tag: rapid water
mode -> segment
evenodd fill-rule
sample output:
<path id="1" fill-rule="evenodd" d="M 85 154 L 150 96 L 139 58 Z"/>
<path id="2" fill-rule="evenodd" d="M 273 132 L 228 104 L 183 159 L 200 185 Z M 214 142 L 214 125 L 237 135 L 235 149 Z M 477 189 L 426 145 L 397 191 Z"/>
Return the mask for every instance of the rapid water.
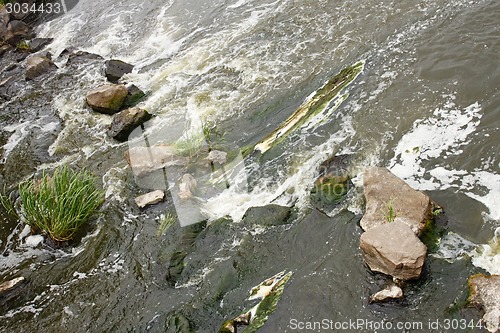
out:
<path id="1" fill-rule="evenodd" d="M 174 322 L 186 318 L 197 332 L 215 332 L 225 320 L 240 313 L 250 288 L 284 269 L 294 273 L 279 303 L 261 332 L 294 332 L 289 320 L 307 321 L 323 319 L 424 322 L 467 316 L 456 309 L 467 297 L 467 277 L 476 272 L 500 273 L 498 248 L 493 239 L 500 220 L 500 163 L 498 145 L 500 133 L 499 1 L 427 1 L 413 2 L 364 0 L 357 3 L 336 1 L 188 0 L 99 2 L 82 0 L 69 13 L 38 27 L 39 35 L 56 39 L 48 48 L 56 56 L 68 46 L 135 64 L 134 72 L 123 77 L 150 94 L 140 105 L 155 115 L 150 130 L 167 134 L 174 123 L 188 132 L 198 129 L 201 121 L 213 121 L 226 131 L 226 141 L 241 147 L 257 143 L 295 111 L 304 100 L 342 69 L 364 59 L 366 68 L 348 88 L 349 96 L 336 110 L 296 131 L 261 161 L 249 163 L 247 170 L 254 179 L 249 192 L 226 190 L 207 204 L 211 220 L 230 215 L 233 221 L 223 239 L 207 231 L 189 256 L 185 275 L 172 288 L 165 279 L 168 262 L 184 229 L 177 225 L 158 238 L 157 231 L 162 214 L 174 210 L 171 200 L 145 211 L 138 211 L 132 199 L 142 191 L 122 156 L 127 147 L 106 137 L 105 130 L 110 118 L 90 112 L 84 104 L 85 92 L 106 81 L 98 64 L 82 66 L 77 71 L 61 68 L 51 82 L 28 89 L 2 107 L 17 111 L 2 117 L 2 178 L 9 186 L 42 169 L 69 162 L 99 174 L 108 199 L 86 236 L 71 250 L 30 249 L 16 242 L 20 226 L 3 216 L 0 249 L 10 249 L 0 261 L 1 279 L 22 275 L 29 279 L 20 296 L 1 308 L 1 329 L 6 332 L 48 331 L 102 332 L 174 332 Z M 358 247 L 363 200 L 360 191 L 353 191 L 344 206 L 326 215 L 310 208 L 309 195 L 319 164 L 334 154 L 355 154 L 358 171 L 369 164 L 386 166 L 416 189 L 423 190 L 446 209 L 449 220 L 446 234 L 437 251 L 430 256 L 423 279 L 407 287 L 403 304 L 368 305 L 368 296 L 379 290 L 384 280 L 366 269 Z M 294 204 L 299 213 L 293 225 L 260 229 L 240 222 L 247 208 L 271 203 Z M 37 104 L 28 101 L 36 95 Z"/>

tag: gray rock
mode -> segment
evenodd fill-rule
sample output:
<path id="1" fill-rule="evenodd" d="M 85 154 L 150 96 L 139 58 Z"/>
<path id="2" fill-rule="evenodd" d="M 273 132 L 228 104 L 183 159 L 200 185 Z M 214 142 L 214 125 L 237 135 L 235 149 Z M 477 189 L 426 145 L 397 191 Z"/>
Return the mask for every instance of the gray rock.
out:
<path id="1" fill-rule="evenodd" d="M 53 38 L 33 38 L 29 43 L 30 48 L 32 52 L 37 52 L 43 49 L 43 48 L 53 42 Z"/>
<path id="2" fill-rule="evenodd" d="M 384 302 L 396 299 L 400 299 L 404 297 L 402 289 L 398 286 L 394 284 L 391 284 L 382 290 L 374 294 L 370 297 L 370 302 Z"/>
<path id="3" fill-rule="evenodd" d="M 165 195 L 165 193 L 161 190 L 157 190 L 153 191 L 137 197 L 136 199 L 135 197 L 135 202 L 139 208 L 143 208 L 149 205 L 153 205 L 163 200 Z"/>
<path id="4" fill-rule="evenodd" d="M 19 277 L 2 283 L 1 285 L 0 283 L 0 296 L 14 289 L 23 283 L 24 283 L 25 279 L 24 277 Z"/>
<path id="5" fill-rule="evenodd" d="M 500 332 L 500 275 L 493 275 L 489 276 L 482 274 L 478 274 L 470 277 L 468 281 L 470 291 L 470 295 L 468 301 L 471 304 L 481 308 L 484 310 L 483 320 L 485 323 L 488 331 L 496 333 Z"/>
<path id="6" fill-rule="evenodd" d="M 290 207 L 273 204 L 268 205 L 259 207 L 250 207 L 245 213 L 243 219 L 244 223 L 252 224 L 256 224 L 266 226 L 283 225 L 288 223 L 292 208 Z"/>
<path id="7" fill-rule="evenodd" d="M 11 45 L 7 44 L 3 45 L 1 45 L 0 48 L 0 56 L 4 55 L 7 51 L 11 50 L 14 48 Z"/>
<path id="8" fill-rule="evenodd" d="M 187 173 L 183 175 L 179 184 L 179 190 L 178 195 L 181 200 L 187 200 L 193 197 L 193 196 L 197 189 L 197 181 L 191 174 Z"/>
<path id="9" fill-rule="evenodd" d="M 227 153 L 223 151 L 215 150 L 211 150 L 206 158 L 207 160 L 211 162 L 220 164 L 222 165 L 226 163 L 227 161 Z"/>
<path id="10" fill-rule="evenodd" d="M 27 64 L 26 75 L 26 79 L 32 80 L 52 70 L 58 69 L 57 67 L 50 59 L 46 57 L 37 56 L 33 56 L 27 59 Z"/>
<path id="11" fill-rule="evenodd" d="M 395 213 L 395 217 L 394 222 L 401 222 L 409 226 L 416 235 L 420 235 L 427 222 L 431 217 L 432 202 L 426 194 L 413 189 L 402 180 L 397 177 L 386 168 L 374 167 L 370 167 L 365 170 L 364 175 L 364 192 L 366 200 L 366 208 L 365 213 L 360 223 L 363 230 L 367 231 L 387 221 L 386 215 L 388 210 L 388 206 L 391 202 Z"/>
<path id="12" fill-rule="evenodd" d="M 380 272 L 402 280 L 409 280 L 418 278 L 421 274 L 427 252 L 426 247 L 406 224 L 399 222 L 391 222 L 382 224 L 372 228 L 361 235 L 360 242 L 360 246 L 365 260 L 372 271 Z"/>
<path id="13" fill-rule="evenodd" d="M 108 131 L 108 135 L 113 138 L 120 141 L 127 141 L 130 134 L 135 128 L 150 120 L 152 116 L 145 110 L 138 108 L 134 107 L 122 111 L 113 115 L 112 122 Z"/>
<path id="14" fill-rule="evenodd" d="M 86 97 L 87 104 L 95 111 L 106 114 L 113 114 L 117 113 L 120 109 L 127 94 L 127 88 L 123 85 L 112 84 L 108 84 L 99 87 L 89 92 Z"/>
<path id="15" fill-rule="evenodd" d="M 128 93 L 123 104 L 123 108 L 127 108 L 135 106 L 146 94 L 143 91 L 133 84 L 129 84 L 128 83 L 127 88 Z"/>
<path id="16" fill-rule="evenodd" d="M 113 83 L 117 83 L 118 81 L 124 74 L 131 73 L 134 67 L 133 65 L 127 63 L 120 60 L 107 60 L 105 63 L 105 75 L 108 80 L 109 81 Z"/>

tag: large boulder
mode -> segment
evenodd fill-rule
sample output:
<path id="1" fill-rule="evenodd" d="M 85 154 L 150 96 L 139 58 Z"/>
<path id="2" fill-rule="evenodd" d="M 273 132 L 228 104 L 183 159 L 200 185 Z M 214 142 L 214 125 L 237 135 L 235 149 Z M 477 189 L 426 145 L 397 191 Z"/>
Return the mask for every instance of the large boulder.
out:
<path id="1" fill-rule="evenodd" d="M 108 135 L 120 141 L 127 141 L 130 134 L 135 128 L 150 120 L 152 116 L 145 110 L 138 108 L 134 107 L 122 111 L 113 115 L 112 122 L 108 131 Z"/>
<path id="2" fill-rule="evenodd" d="M 53 42 L 53 38 L 33 38 L 29 43 L 30 50 L 33 52 L 37 52 L 41 50 L 46 46 L 52 43 Z"/>
<path id="3" fill-rule="evenodd" d="M 7 25 L 7 30 L 4 36 L 5 41 L 9 44 L 13 46 L 17 46 L 21 40 L 25 39 L 29 39 L 31 31 L 31 27 L 22 21 L 16 20 L 12 20 Z"/>
<path id="4" fill-rule="evenodd" d="M 362 234 L 360 240 L 360 246 L 365 260 L 372 271 L 380 272 L 401 280 L 409 280 L 418 278 L 421 274 L 427 252 L 427 248 L 407 225 L 401 222 L 391 222 L 382 224 L 372 228 Z"/>
<path id="5" fill-rule="evenodd" d="M 478 274 L 470 277 L 468 281 L 470 292 L 468 302 L 471 304 L 480 308 L 484 311 L 483 321 L 484 321 L 489 332 L 500 333 L 500 275 L 495 275 L 489 276 L 482 274 Z"/>
<path id="6" fill-rule="evenodd" d="M 26 79 L 32 80 L 52 70 L 57 69 L 57 67 L 48 57 L 38 56 L 35 56 L 28 58 L 27 63 L 26 75 Z"/>
<path id="7" fill-rule="evenodd" d="M 364 192 L 366 200 L 366 208 L 365 213 L 360 223 L 363 230 L 367 231 L 388 221 L 389 210 L 393 211 L 393 222 L 401 222 L 409 226 L 417 236 L 421 234 L 427 223 L 431 218 L 432 203 L 429 197 L 424 193 L 414 190 L 402 180 L 390 172 L 387 168 L 375 167 L 370 167 L 365 170 L 364 175 Z"/>
<path id="8" fill-rule="evenodd" d="M 118 112 L 122 106 L 124 100 L 128 93 L 126 88 L 124 85 L 112 84 L 106 84 L 95 89 L 89 92 L 86 97 L 87 104 L 95 111 L 106 114 L 114 114 Z"/>
<path id="9" fill-rule="evenodd" d="M 124 74 L 131 73 L 134 67 L 133 65 L 127 63 L 120 60 L 116 60 L 112 59 L 114 60 L 107 60 L 105 63 L 105 75 L 108 80 L 109 81 L 113 83 L 117 83 L 118 81 Z"/>
<path id="10" fill-rule="evenodd" d="M 266 226 L 283 225 L 289 223 L 289 218 L 291 214 L 292 208 L 290 207 L 273 204 L 270 204 L 265 206 L 252 207 L 248 208 L 243 217 L 243 222 L 250 225 L 254 224 Z"/>

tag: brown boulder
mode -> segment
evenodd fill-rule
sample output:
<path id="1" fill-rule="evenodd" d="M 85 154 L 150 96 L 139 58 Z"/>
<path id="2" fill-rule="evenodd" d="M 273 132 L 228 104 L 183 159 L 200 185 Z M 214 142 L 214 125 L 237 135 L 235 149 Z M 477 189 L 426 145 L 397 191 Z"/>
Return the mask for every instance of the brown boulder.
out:
<path id="1" fill-rule="evenodd" d="M 95 89 L 89 92 L 86 97 L 87 104 L 95 111 L 106 114 L 113 114 L 119 111 L 128 92 L 126 87 L 124 85 L 112 84 L 106 84 Z"/>
<path id="2" fill-rule="evenodd" d="M 365 213 L 360 223 L 363 230 L 367 231 L 388 221 L 387 217 L 389 208 L 391 206 L 395 214 L 394 222 L 401 222 L 409 226 L 417 236 L 421 234 L 431 216 L 432 203 L 429 197 L 424 193 L 414 190 L 402 180 L 390 172 L 387 168 L 375 167 L 370 167 L 365 170 L 364 175 L 364 192 L 366 200 L 366 208 Z"/>
<path id="3" fill-rule="evenodd" d="M 32 80 L 39 76 L 44 74 L 53 69 L 57 69 L 57 67 L 49 58 L 45 57 L 38 56 L 34 56 L 27 59 L 26 79 Z"/>
<path id="4" fill-rule="evenodd" d="M 15 20 L 11 21 L 7 24 L 7 30 L 4 36 L 6 42 L 13 46 L 17 46 L 21 40 L 29 38 L 31 31 L 31 27 L 22 21 Z"/>
<path id="5" fill-rule="evenodd" d="M 382 224 L 372 228 L 361 235 L 360 242 L 360 246 L 365 260 L 372 271 L 380 272 L 402 280 L 409 280 L 418 278 L 421 274 L 427 252 L 426 247 L 406 224 L 399 222 L 391 222 Z"/>
<path id="6" fill-rule="evenodd" d="M 471 304 L 481 308 L 484 310 L 484 314 L 483 319 L 489 332 L 500 333 L 500 275 L 495 275 L 489 276 L 482 274 L 478 274 L 470 277 L 468 281 L 470 291 L 470 295 L 468 301 Z"/>

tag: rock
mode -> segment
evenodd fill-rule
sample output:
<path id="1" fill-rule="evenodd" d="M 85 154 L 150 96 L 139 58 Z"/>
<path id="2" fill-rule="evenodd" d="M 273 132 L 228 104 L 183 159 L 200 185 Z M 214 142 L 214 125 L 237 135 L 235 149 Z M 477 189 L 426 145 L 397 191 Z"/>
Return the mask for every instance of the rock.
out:
<path id="1" fill-rule="evenodd" d="M 127 88 L 128 93 L 123 104 L 122 108 L 127 108 L 135 106 L 145 95 L 143 91 L 133 84 L 129 84 L 128 83 Z"/>
<path id="2" fill-rule="evenodd" d="M 37 247 L 39 244 L 43 243 L 44 239 L 44 237 L 40 235 L 32 235 L 25 238 L 25 245 L 33 248 Z"/>
<path id="3" fill-rule="evenodd" d="M 13 20 L 8 23 L 7 27 L 7 31 L 4 38 L 7 43 L 14 47 L 18 45 L 21 40 L 29 38 L 31 31 L 31 27 L 22 21 L 17 20 Z"/>
<path id="4" fill-rule="evenodd" d="M 26 224 L 23 229 L 19 235 L 19 239 L 21 240 L 30 235 L 31 231 L 31 227 L 27 224 Z"/>
<path id="5" fill-rule="evenodd" d="M 418 238 L 408 226 L 401 222 L 392 222 L 383 224 L 372 228 L 361 235 L 360 242 L 360 247 L 366 262 L 372 271 L 380 272 L 402 280 L 409 280 L 418 278 L 421 274 L 427 252 L 427 248 Z"/>
<path id="6" fill-rule="evenodd" d="M 144 208 L 144 207 L 149 205 L 153 205 L 163 200 L 165 195 L 165 193 L 161 190 L 157 190 L 153 191 L 137 197 L 135 200 L 136 203 L 139 208 Z"/>
<path id="7" fill-rule="evenodd" d="M 181 200 L 186 200 L 192 198 L 197 188 L 197 182 L 196 180 L 191 174 L 187 173 L 182 176 L 181 181 L 179 184 L 179 190 L 178 195 Z"/>
<path id="8" fill-rule="evenodd" d="M 388 206 L 391 205 L 395 213 L 395 217 L 394 222 L 401 222 L 407 224 L 418 237 L 426 225 L 427 221 L 431 219 L 431 215 L 432 203 L 428 196 L 421 192 L 414 190 L 402 180 L 397 177 L 386 168 L 374 167 L 370 167 L 365 170 L 364 175 L 364 192 L 366 200 L 366 211 L 360 223 L 363 230 L 367 231 L 387 221 Z"/>
<path id="9" fill-rule="evenodd" d="M 44 74 L 53 69 L 57 69 L 57 67 L 49 58 L 45 57 L 38 56 L 34 56 L 27 59 L 26 79 L 32 80 Z"/>
<path id="10" fill-rule="evenodd" d="M 113 83 L 117 83 L 118 81 L 124 74 L 131 73 L 134 67 L 133 65 L 124 62 L 120 60 L 107 60 L 105 63 L 105 75 L 108 80 L 109 81 Z"/>
<path id="11" fill-rule="evenodd" d="M 89 92 L 86 97 L 86 100 L 89 106 L 95 111 L 106 114 L 112 114 L 117 113 L 120 109 L 127 94 L 127 88 L 123 85 L 112 84 L 108 84 L 99 87 Z"/>
<path id="12" fill-rule="evenodd" d="M 265 226 L 282 225 L 287 224 L 291 213 L 292 208 L 290 207 L 278 205 L 274 204 L 258 207 L 252 207 L 248 208 L 243 217 L 243 222 L 250 224 L 256 224 Z"/>
<path id="13" fill-rule="evenodd" d="M 135 128 L 150 120 L 152 116 L 145 110 L 138 108 L 134 107 L 122 111 L 113 115 L 112 122 L 108 131 L 108 135 L 113 138 L 120 141 L 127 141 L 130 134 Z"/>
<path id="14" fill-rule="evenodd" d="M 482 308 L 484 312 L 483 320 L 485 323 L 488 331 L 497 333 L 500 332 L 500 275 L 493 275 L 489 276 L 482 274 L 478 274 L 470 277 L 468 281 L 470 292 L 468 300 L 469 304 Z"/>
<path id="15" fill-rule="evenodd" d="M 0 296 L 12 290 L 20 285 L 25 282 L 25 278 L 23 277 L 19 277 L 2 283 L 1 285 L 0 283 Z"/>
<path id="16" fill-rule="evenodd" d="M 370 302 L 383 302 L 395 299 L 399 299 L 403 298 L 403 293 L 402 289 L 398 286 L 394 284 L 391 284 L 382 290 L 374 294 L 370 297 Z"/>
<path id="17" fill-rule="evenodd" d="M 166 145 L 157 145 L 159 146 L 145 147 L 131 147 L 125 154 L 125 158 L 132 169 L 135 176 L 141 176 L 160 169 L 171 166 L 185 166 L 190 160 L 186 157 L 178 156 L 176 153 L 175 147 Z"/>
<path id="18" fill-rule="evenodd" d="M 37 52 L 43 49 L 43 48 L 53 42 L 53 38 L 33 38 L 29 43 L 30 48 L 32 52 Z"/>
<path id="19" fill-rule="evenodd" d="M 12 19 L 19 20 L 21 20 L 28 16 L 32 12 L 24 10 L 19 10 L 21 11 L 13 11 L 11 14 Z M 30 6 L 32 5 L 35 0 L 17 0 L 13 2 L 16 2 L 21 4 L 21 5 L 25 3 L 28 5 L 28 8 L 32 8 Z"/>
<path id="20" fill-rule="evenodd" d="M 8 51 L 13 49 L 13 47 L 11 45 L 7 44 L 3 45 L 1 45 L 0 48 L 0 56 L 1 56 L 7 52 Z"/>
<path id="21" fill-rule="evenodd" d="M 222 165 L 226 163 L 227 161 L 227 153 L 223 151 L 215 150 L 211 150 L 206 158 L 208 160 L 211 162 L 220 164 Z"/>
<path id="22" fill-rule="evenodd" d="M 58 57 L 61 58 L 67 56 L 66 66 L 85 64 L 92 61 L 98 61 L 103 60 L 102 56 L 84 51 L 76 50 L 72 48 L 68 48 L 66 49 L 65 49 L 60 53 Z"/>

